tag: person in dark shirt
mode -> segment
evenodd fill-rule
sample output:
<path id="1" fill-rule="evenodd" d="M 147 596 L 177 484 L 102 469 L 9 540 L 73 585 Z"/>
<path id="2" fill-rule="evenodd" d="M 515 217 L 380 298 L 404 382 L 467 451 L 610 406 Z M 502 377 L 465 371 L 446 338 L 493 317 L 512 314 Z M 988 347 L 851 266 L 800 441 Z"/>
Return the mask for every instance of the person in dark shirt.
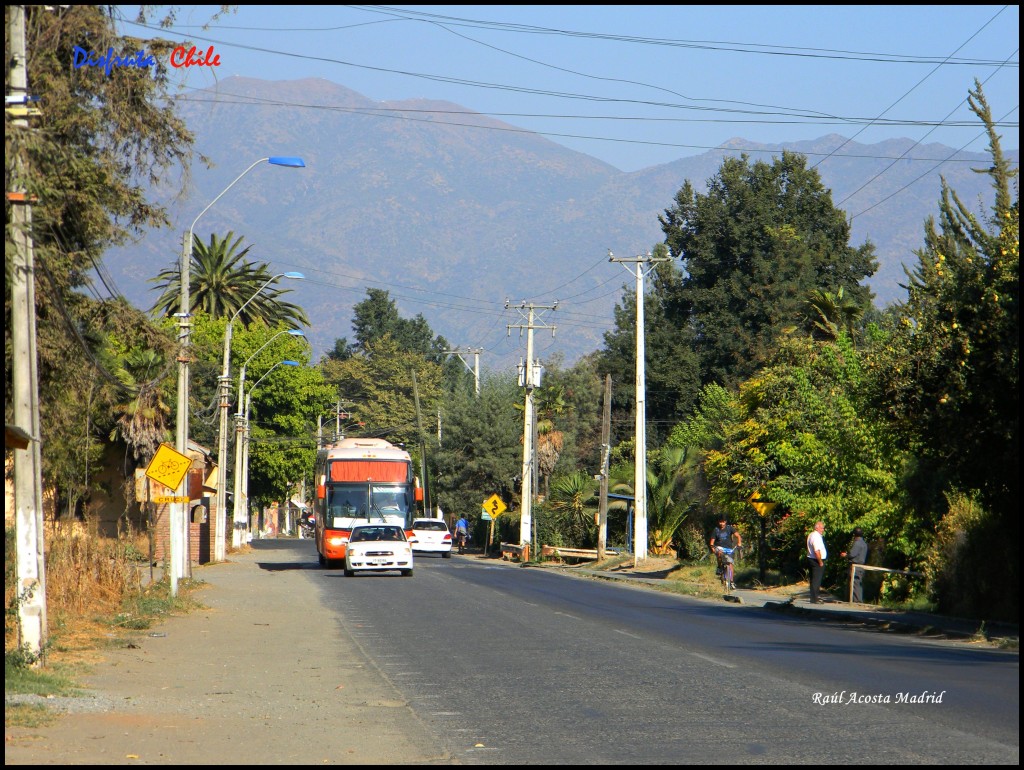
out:
<path id="1" fill-rule="evenodd" d="M 849 551 L 841 553 L 851 565 L 861 565 L 866 563 L 868 552 L 867 544 L 863 537 L 863 530 L 858 527 L 853 530 L 853 539 Z M 858 603 L 863 602 L 862 581 L 864 570 L 853 568 L 851 602 Z"/>

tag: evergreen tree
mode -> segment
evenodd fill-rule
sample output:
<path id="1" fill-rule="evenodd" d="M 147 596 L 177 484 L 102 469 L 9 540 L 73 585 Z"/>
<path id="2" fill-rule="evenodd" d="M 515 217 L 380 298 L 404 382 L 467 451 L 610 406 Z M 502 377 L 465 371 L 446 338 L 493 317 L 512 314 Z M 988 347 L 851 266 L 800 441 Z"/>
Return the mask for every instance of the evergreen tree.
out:
<path id="1" fill-rule="evenodd" d="M 707 194 L 697 195 L 688 180 L 675 197 L 675 205 L 659 217 L 671 254 L 681 260 L 685 277 L 666 294 L 666 316 L 699 357 L 701 382 L 739 383 L 769 359 L 784 328 L 809 326 L 805 303 L 811 290 L 839 291 L 865 309 L 871 305 L 871 293 L 861 282 L 875 271 L 874 249 L 869 243 L 855 249 L 849 245 L 850 227 L 843 213 L 836 209 L 816 170 L 806 168 L 806 158 L 786 151 L 770 164 L 759 161 L 751 164 L 747 156 L 726 159 L 709 183 Z"/>

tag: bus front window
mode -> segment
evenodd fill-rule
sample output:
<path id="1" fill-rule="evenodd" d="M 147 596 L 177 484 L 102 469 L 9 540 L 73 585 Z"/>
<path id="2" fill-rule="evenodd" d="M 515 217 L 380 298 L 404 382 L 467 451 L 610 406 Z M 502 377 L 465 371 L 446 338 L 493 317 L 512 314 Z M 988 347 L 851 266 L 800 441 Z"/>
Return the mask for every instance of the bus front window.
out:
<path id="1" fill-rule="evenodd" d="M 328 517 L 328 526 L 339 528 L 351 526 L 350 520 L 354 518 L 365 518 L 367 509 L 366 500 L 366 486 L 358 487 L 351 485 L 337 485 L 329 488 L 327 504 Z"/>

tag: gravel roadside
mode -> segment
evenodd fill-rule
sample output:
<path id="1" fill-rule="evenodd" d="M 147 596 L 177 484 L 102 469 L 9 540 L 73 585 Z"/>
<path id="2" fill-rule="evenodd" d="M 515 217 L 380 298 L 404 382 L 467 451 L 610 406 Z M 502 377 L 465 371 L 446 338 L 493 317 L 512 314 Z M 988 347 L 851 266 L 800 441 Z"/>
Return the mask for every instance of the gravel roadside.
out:
<path id="1" fill-rule="evenodd" d="M 5 764 L 453 764 L 452 760 L 381 670 L 364 656 L 332 615 L 321 611 L 304 564 L 275 563 L 273 550 L 230 555 L 231 561 L 195 569 L 194 577 L 211 585 L 196 596 L 208 608 L 172 618 L 139 638 L 134 647 L 112 650 L 84 681 L 86 697 L 44 699 L 48 707 L 63 713 L 48 727 L 5 728 Z"/>

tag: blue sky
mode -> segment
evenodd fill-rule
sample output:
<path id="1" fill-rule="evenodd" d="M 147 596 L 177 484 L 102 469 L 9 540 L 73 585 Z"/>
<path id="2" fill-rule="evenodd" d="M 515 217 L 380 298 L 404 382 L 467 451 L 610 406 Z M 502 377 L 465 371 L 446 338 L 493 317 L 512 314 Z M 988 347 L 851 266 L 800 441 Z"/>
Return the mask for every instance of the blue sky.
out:
<path id="1" fill-rule="evenodd" d="M 1002 134 L 1004 149 L 1019 149 L 1019 6 L 539 6 L 290 6 L 241 6 L 211 22 L 217 6 L 177 6 L 174 26 L 162 31 L 134 23 L 137 6 L 120 6 L 125 34 L 191 41 L 205 51 L 212 44 L 221 64 L 176 70 L 183 96 L 215 86 L 228 99 L 231 75 L 274 80 L 326 79 L 380 102 L 415 99 L 444 100 L 535 132 L 628 172 L 700 153 L 735 138 L 766 143 L 812 139 L 834 132 L 868 145 L 896 136 L 983 153 L 986 139 L 965 101 L 976 77 L 981 82 Z M 458 121 L 458 115 L 435 115 L 435 119 Z M 303 102 L 301 88 L 296 86 L 295 103 Z"/>

